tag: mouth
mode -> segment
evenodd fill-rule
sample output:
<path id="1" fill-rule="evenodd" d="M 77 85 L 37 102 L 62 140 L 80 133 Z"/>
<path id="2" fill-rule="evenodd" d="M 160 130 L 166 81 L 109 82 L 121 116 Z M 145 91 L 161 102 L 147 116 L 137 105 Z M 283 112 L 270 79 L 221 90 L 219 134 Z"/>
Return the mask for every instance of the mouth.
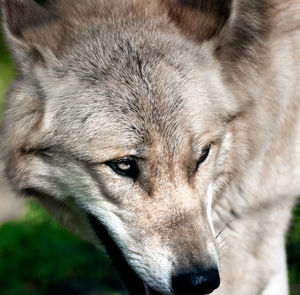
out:
<path id="1" fill-rule="evenodd" d="M 106 251 L 112 262 L 112 263 L 118 272 L 124 284 L 130 295 L 163 295 L 149 286 L 141 279 L 139 277 L 128 263 L 119 248 L 113 240 L 109 233 L 103 224 L 92 214 L 88 214 L 88 218 L 91 225 L 96 235 L 105 248 Z"/>

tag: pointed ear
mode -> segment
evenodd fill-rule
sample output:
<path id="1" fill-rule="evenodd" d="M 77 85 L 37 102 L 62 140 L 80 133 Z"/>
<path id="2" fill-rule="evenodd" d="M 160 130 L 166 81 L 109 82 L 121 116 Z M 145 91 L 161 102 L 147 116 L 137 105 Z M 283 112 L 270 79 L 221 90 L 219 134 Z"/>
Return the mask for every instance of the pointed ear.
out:
<path id="1" fill-rule="evenodd" d="M 216 46 L 216 56 L 226 61 L 235 62 L 244 57 L 248 57 L 255 56 L 267 34 L 270 24 L 270 18 L 272 6 L 270 0 L 163 0 L 168 6 L 169 14 L 178 27 L 187 35 L 198 42 L 211 39 L 214 39 Z"/>
<path id="2" fill-rule="evenodd" d="M 203 41 L 212 38 L 220 32 L 228 19 L 230 15 L 231 10 L 232 0 L 163 0 L 168 5 L 169 15 L 181 30 L 187 35 L 193 39 L 197 41 Z"/>
<path id="3" fill-rule="evenodd" d="M 28 55 L 33 58 L 43 59 L 43 52 L 49 50 L 55 54 L 59 41 L 61 33 L 61 26 L 59 18 L 32 0 L 2 0 L 1 2 L 3 27 L 12 50 L 15 56 L 17 62 L 22 62 L 25 56 L 28 57 Z"/>
<path id="4" fill-rule="evenodd" d="M 272 20 L 271 21 L 272 16 L 275 12 L 274 6 L 271 0 L 232 0 L 230 16 L 219 37 L 215 55 L 225 62 L 235 63 L 246 57 L 251 63 L 255 63 L 257 58 L 261 52 L 267 38 L 270 31 Z"/>

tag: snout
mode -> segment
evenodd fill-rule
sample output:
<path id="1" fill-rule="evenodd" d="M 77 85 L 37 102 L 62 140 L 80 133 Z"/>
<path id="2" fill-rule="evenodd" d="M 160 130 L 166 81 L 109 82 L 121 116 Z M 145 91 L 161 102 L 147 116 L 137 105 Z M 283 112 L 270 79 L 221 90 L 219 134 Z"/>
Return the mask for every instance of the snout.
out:
<path id="1" fill-rule="evenodd" d="M 182 271 L 178 273 L 172 277 L 172 287 L 175 294 L 180 295 L 187 295 L 185 294 L 194 295 L 200 295 L 209 294 L 219 287 L 220 283 L 220 279 L 219 274 L 217 268 L 206 268 L 194 267 L 187 271 Z"/>

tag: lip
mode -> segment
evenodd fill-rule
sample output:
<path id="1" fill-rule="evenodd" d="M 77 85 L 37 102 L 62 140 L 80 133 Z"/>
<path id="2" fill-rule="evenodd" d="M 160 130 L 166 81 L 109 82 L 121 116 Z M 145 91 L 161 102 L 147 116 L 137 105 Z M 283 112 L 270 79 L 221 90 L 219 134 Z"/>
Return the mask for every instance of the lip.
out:
<path id="1" fill-rule="evenodd" d="M 90 223 L 96 235 L 103 245 L 114 266 L 118 272 L 122 280 L 130 295 L 164 295 L 151 288 L 141 279 L 139 277 L 131 267 L 126 260 L 121 251 L 114 241 L 105 227 L 95 216 L 91 214 L 87 214 Z"/>

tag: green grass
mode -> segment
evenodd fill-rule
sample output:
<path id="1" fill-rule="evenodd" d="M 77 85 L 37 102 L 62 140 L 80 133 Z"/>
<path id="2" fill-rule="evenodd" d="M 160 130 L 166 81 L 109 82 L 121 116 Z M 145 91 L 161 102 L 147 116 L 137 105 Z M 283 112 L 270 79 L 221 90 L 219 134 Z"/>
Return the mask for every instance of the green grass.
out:
<path id="1" fill-rule="evenodd" d="M 4 42 L 2 34 L 0 32 L 0 116 L 4 108 L 4 100 L 3 98 L 7 89 L 9 84 L 12 80 L 15 75 L 14 67 L 8 51 L 6 45 L 5 47 Z"/>
<path id="2" fill-rule="evenodd" d="M 41 295 L 46 294 L 62 283 L 66 285 L 73 283 L 80 284 L 86 289 L 87 285 L 93 286 L 92 291 L 97 291 L 97 294 L 120 294 L 121 287 L 118 278 L 107 257 L 93 246 L 77 238 L 63 229 L 55 222 L 51 218 L 40 205 L 32 201 L 28 203 L 26 214 L 13 221 L 3 224 L 0 228 L 0 283 L 1 289 L 0 293 L 6 295 Z M 89 294 L 87 289 L 87 292 L 82 291 L 81 295 Z"/>
<path id="3" fill-rule="evenodd" d="M 292 291 L 292 295 L 299 295 L 300 293 L 300 203 L 296 208 L 295 210 L 294 217 L 292 222 L 291 229 L 288 236 L 287 245 L 288 260 L 289 268 L 289 278 Z"/>

